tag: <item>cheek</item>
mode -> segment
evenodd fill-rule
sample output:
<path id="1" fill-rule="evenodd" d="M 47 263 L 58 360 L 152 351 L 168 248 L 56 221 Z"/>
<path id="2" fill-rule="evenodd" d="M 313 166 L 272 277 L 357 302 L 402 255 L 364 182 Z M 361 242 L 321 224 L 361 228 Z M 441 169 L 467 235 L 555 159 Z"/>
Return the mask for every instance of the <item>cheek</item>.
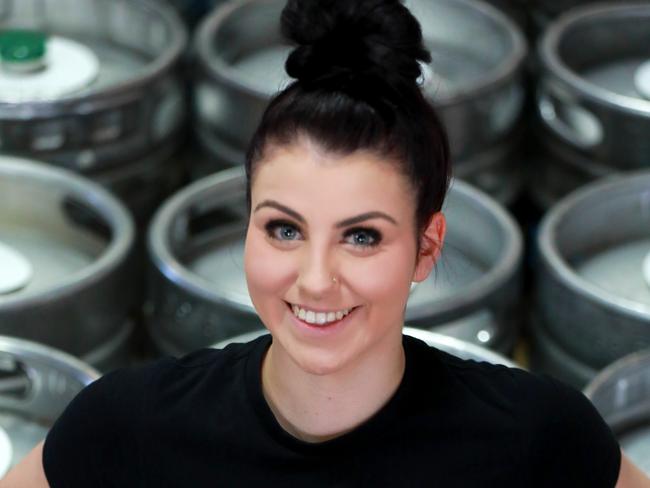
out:
<path id="1" fill-rule="evenodd" d="M 351 273 L 346 275 L 350 283 L 354 283 L 358 292 L 372 302 L 376 306 L 383 307 L 391 305 L 401 312 L 409 293 L 412 275 L 412 265 L 409 252 L 405 250 L 394 250 L 365 259 L 359 259 L 350 269 Z"/>
<path id="2" fill-rule="evenodd" d="M 278 296 L 282 296 L 284 289 L 290 281 L 292 272 L 291 264 L 283 253 L 273 248 L 257 230 L 251 230 L 246 237 L 244 252 L 244 268 L 249 294 L 256 309 L 262 306 L 262 302 L 268 294 L 277 300 Z"/>

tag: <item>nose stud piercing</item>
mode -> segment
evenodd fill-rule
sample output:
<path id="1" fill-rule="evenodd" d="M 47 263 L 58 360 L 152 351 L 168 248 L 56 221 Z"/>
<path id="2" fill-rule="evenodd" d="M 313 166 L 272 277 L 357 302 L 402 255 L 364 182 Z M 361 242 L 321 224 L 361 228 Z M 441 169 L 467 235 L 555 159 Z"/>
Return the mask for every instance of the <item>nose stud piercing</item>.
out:
<path id="1" fill-rule="evenodd" d="M 337 283 L 338 282 L 336 278 L 334 277 L 332 277 L 332 281 L 333 283 Z"/>

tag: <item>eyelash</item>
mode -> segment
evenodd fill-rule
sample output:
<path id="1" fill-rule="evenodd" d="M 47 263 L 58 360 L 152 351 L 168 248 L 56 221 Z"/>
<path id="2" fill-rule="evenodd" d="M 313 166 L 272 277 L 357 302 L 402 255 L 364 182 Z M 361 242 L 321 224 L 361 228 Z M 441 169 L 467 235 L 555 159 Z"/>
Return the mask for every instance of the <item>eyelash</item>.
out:
<path id="1" fill-rule="evenodd" d="M 380 232 L 372 228 L 362 227 L 358 227 L 347 230 L 343 236 L 346 237 L 359 233 L 364 233 L 368 235 L 372 242 L 367 244 L 353 244 L 355 247 L 368 248 L 368 249 L 376 246 L 381 242 L 382 237 Z M 296 239 L 290 239 L 286 240 L 278 237 L 275 232 L 279 227 L 289 227 L 297 231 L 298 231 L 298 227 L 291 223 L 286 221 L 276 220 L 271 220 L 265 226 L 265 230 L 270 238 L 280 241 L 287 242 Z"/>

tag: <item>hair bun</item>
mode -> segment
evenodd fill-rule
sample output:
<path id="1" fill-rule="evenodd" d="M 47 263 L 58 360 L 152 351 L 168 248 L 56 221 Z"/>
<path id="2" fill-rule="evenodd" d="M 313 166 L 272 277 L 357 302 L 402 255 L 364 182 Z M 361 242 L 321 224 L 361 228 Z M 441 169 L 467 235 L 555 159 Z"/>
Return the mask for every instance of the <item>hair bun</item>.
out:
<path id="1" fill-rule="evenodd" d="M 290 54 L 285 66 L 288 75 L 305 83 L 340 77 L 377 76 L 389 82 L 407 81 L 415 84 L 421 73 L 419 61 L 429 62 L 431 58 L 428 50 L 424 47 L 419 22 L 399 0 L 289 0 L 282 13 L 281 26 L 283 35 L 299 46 Z"/>

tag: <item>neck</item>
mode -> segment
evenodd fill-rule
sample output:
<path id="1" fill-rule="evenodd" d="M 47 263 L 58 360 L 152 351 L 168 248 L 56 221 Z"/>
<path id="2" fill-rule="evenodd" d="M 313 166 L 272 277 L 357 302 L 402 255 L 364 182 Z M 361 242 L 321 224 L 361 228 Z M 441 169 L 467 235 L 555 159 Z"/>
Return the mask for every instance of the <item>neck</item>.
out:
<path id="1" fill-rule="evenodd" d="M 273 341 L 262 363 L 262 385 L 265 398 L 280 425 L 293 436 L 308 442 L 320 442 L 334 438 L 352 430 L 367 420 L 385 405 L 398 388 L 405 370 L 405 358 L 400 332 L 399 338 L 391 338 L 370 354 L 360 358 L 345 368 L 329 374 L 315 374 L 302 370 L 278 343 Z"/>

